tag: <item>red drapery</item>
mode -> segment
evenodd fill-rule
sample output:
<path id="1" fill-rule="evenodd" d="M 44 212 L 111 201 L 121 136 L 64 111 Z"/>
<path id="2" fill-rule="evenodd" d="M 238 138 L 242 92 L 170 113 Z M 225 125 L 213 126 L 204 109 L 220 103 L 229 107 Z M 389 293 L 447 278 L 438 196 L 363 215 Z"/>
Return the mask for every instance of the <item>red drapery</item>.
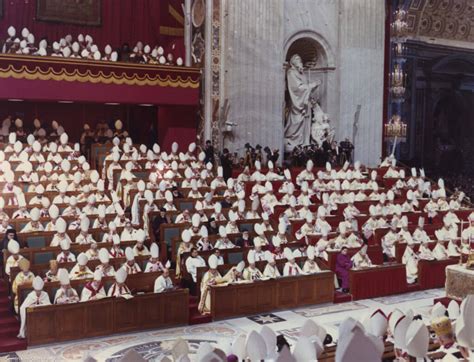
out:
<path id="1" fill-rule="evenodd" d="M 160 26 L 180 27 L 180 23 L 176 19 L 176 12 L 168 10 L 170 5 L 182 16 L 183 12 L 181 6 L 182 0 L 102 0 L 102 26 L 81 26 L 70 24 L 36 21 L 36 0 L 6 0 L 4 4 L 4 17 L 0 21 L 0 38 L 5 39 L 7 28 L 12 24 L 17 30 L 19 36 L 23 27 L 27 27 L 35 36 L 37 41 L 46 36 L 50 41 L 58 40 L 69 33 L 75 38 L 79 34 L 90 34 L 102 50 L 107 43 L 116 48 L 127 41 L 132 47 L 139 40 L 146 44 L 154 45 L 159 44 L 168 49 L 170 43 L 175 41 L 178 54 L 174 56 L 182 56 L 183 42 L 183 36 L 160 34 Z"/>

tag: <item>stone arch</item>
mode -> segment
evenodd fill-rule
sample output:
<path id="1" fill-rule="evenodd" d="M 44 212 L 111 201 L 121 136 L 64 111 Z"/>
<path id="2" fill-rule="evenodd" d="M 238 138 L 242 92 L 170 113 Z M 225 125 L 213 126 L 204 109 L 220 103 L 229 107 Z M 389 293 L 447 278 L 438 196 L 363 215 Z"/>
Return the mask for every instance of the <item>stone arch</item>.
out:
<path id="1" fill-rule="evenodd" d="M 284 43 L 284 51 L 285 63 L 296 52 L 300 51 L 304 54 L 303 58 L 303 62 L 311 61 L 311 59 L 305 59 L 305 57 L 310 57 L 317 54 L 318 59 L 317 66 L 327 68 L 335 68 L 336 65 L 335 60 L 335 56 L 329 44 L 326 39 L 316 32 L 309 30 L 302 30 L 290 36 Z"/>

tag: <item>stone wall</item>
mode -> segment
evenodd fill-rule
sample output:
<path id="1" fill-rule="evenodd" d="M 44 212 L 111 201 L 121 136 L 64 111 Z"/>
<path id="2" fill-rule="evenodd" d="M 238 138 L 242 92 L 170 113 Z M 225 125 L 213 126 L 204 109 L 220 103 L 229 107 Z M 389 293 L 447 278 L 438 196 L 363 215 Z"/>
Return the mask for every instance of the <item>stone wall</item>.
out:
<path id="1" fill-rule="evenodd" d="M 361 105 L 360 120 L 356 139 L 356 158 L 369 165 L 375 165 L 380 159 L 382 135 L 384 36 L 384 2 L 378 0 L 221 0 L 221 35 L 221 105 L 227 98 L 230 104 L 228 121 L 237 124 L 233 132 L 233 137 L 224 139 L 224 146 L 241 153 L 245 143 L 266 145 L 283 150 L 283 122 L 285 79 L 284 63 L 287 50 L 293 41 L 304 36 L 317 41 L 321 47 L 325 63 L 323 69 L 314 75 L 324 81 L 321 97 L 322 108 L 330 115 L 337 132 L 337 137 L 340 141 L 345 137 L 352 138 L 354 116 L 358 105 Z"/>

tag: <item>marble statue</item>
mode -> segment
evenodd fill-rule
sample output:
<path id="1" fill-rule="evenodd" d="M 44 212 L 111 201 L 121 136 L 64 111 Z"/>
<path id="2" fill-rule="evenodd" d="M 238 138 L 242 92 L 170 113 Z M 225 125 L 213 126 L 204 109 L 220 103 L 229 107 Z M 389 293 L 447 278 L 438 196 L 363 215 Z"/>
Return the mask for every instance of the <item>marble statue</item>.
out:
<path id="1" fill-rule="evenodd" d="M 335 134 L 335 130 L 331 127 L 329 118 L 327 114 L 323 111 L 319 104 L 320 103 L 315 102 L 312 109 L 313 117 L 311 127 L 311 142 L 317 144 L 320 148 L 326 139 L 330 144 L 334 138 Z"/>
<path id="2" fill-rule="evenodd" d="M 298 54 L 294 54 L 290 60 L 290 67 L 287 72 L 287 78 L 288 90 L 290 97 L 290 106 L 286 121 L 284 133 L 284 138 L 285 152 L 291 152 L 297 146 L 310 144 L 311 132 L 311 116 L 313 104 L 313 93 L 316 92 L 321 84 L 321 81 L 309 82 L 307 76 L 304 71 L 302 59 Z"/>

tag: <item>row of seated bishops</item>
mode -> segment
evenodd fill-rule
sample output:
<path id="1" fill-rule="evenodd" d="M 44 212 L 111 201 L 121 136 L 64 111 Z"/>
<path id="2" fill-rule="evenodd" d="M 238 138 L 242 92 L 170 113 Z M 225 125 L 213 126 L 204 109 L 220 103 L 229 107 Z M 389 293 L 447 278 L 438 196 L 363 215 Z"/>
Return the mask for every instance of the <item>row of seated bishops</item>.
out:
<path id="1" fill-rule="evenodd" d="M 194 283 L 193 270 L 197 269 L 194 254 L 211 249 L 250 248 L 247 258 L 250 267 L 253 261 L 265 259 L 271 266 L 272 259 L 292 257 L 319 258 L 324 260 L 326 251 L 333 247 L 331 240 L 339 238 L 338 248 L 355 245 L 362 249 L 347 264 L 342 257 L 339 276 L 343 285 L 347 268 L 371 266 L 365 245 L 377 230 L 399 219 L 401 229 L 406 222 L 405 216 L 420 210 L 420 205 L 431 202 L 437 205 L 431 210 L 423 210 L 429 220 L 436 223 L 438 215 L 445 218 L 464 207 L 462 194 L 448 201 L 442 182 L 433 187 L 421 173 L 413 185 L 391 164 L 388 169 L 380 168 L 369 172 L 357 165 L 343 167 L 344 179 L 356 180 L 350 174 L 355 174 L 360 185 L 374 181 L 373 171 L 377 172 L 375 180 L 381 189 L 367 191 L 365 200 L 356 201 L 354 190 L 341 190 L 338 186 L 343 174 L 338 169 L 335 180 L 330 165 L 326 169 L 315 174 L 311 163 L 297 175 L 295 184 L 290 170 L 276 171 L 271 163 L 266 171 L 259 166 L 253 173 L 245 170 L 234 179 L 224 180 L 222 168 L 204 164 L 202 154 L 194 144 L 189 145 L 186 152 L 179 152 L 179 145 L 174 142 L 171 153 L 161 152 L 157 144 L 150 150 L 135 145 L 129 138 L 122 143 L 115 139 L 110 153 L 105 159 L 102 179 L 96 169 L 82 172 L 83 179 L 76 183 L 63 158 L 57 164 L 58 183 L 49 189 L 55 197 L 61 195 L 63 201 L 45 208 L 26 206 L 24 217 L 9 218 L 5 230 L 12 221 L 27 220 L 36 228 L 45 227 L 53 221 L 50 230 L 31 230 L 41 233 L 52 231 L 50 246 L 57 251 L 56 261 L 60 264 L 73 263 L 83 253 L 89 260 L 104 254 L 113 259 L 131 256 L 129 249 L 121 247 L 128 243 L 134 258 L 145 250 L 145 243 L 160 222 L 180 224 L 187 232 L 182 232 L 176 260 L 171 260 L 179 277 L 178 269 L 184 264 Z M 25 163 L 20 160 L 13 169 L 5 170 L 6 183 L 17 191 L 8 193 L 16 202 L 8 202 L 6 208 L 20 209 L 18 200 L 28 196 L 24 190 L 31 182 L 17 180 L 16 168 Z M 19 243 L 7 240 L 7 267 L 12 270 L 23 259 Z M 357 206 L 362 202 L 369 202 L 368 218 L 359 228 L 359 222 L 364 214 Z M 412 211 L 404 211 L 403 217 L 397 214 L 399 204 L 406 199 L 412 205 Z M 193 209 L 178 209 L 178 202 L 185 198 L 193 199 Z M 240 230 L 237 226 L 241 220 L 255 220 L 252 230 Z M 305 270 L 303 266 L 287 268 L 289 275 L 297 275 Z M 74 209 L 72 214 L 49 213 L 51 206 L 56 206 L 62 213 L 68 208 Z M 301 240 L 303 246 L 287 251 L 285 244 L 294 244 Z M 241 273 L 256 281 L 259 273 L 244 272 L 240 264 Z M 208 257 L 210 266 L 219 261 L 218 252 Z M 191 259 L 180 261 L 178 256 L 191 251 Z M 86 192 L 85 205 L 78 203 L 79 194 Z M 82 236 L 78 239 L 69 237 L 78 228 Z M 62 134 L 58 142 L 64 147 L 69 143 Z M 390 169 L 397 172 L 397 177 L 384 177 Z M 161 239 L 154 240 L 160 243 L 151 245 L 150 250 L 162 247 Z M 235 233 L 242 238 L 232 242 L 228 236 Z M 4 152 L 6 163 L 14 163 L 8 158 L 13 152 Z M 68 191 L 68 186 L 75 183 L 78 191 Z M 203 196 L 194 198 L 188 195 L 197 191 Z M 201 311 L 206 312 L 206 298 L 203 299 Z M 31 150 L 23 149 L 18 154 L 31 154 Z M 98 248 L 97 243 L 107 243 L 107 248 Z M 320 239 L 312 246 L 313 234 Z M 49 158 L 48 149 L 39 151 Z M 299 220 L 301 226 L 296 230 L 292 230 Z M 317 180 L 324 184 L 324 188 L 318 188 Z M 418 179 L 423 179 L 423 190 L 419 190 L 421 183 Z M 41 209 L 47 213 L 41 220 Z M 393 181 L 391 185 L 386 185 L 385 180 Z M 50 181 L 40 181 L 40 186 Z M 336 197 L 348 194 L 348 198 Z M 192 250 L 195 244 L 200 250 Z M 199 285 L 206 288 L 208 282 Z M 97 200 L 104 203 L 96 206 Z M 281 179 L 276 181 L 274 173 Z M 197 186 L 199 178 L 203 184 Z M 148 217 L 157 214 L 153 220 Z M 204 171 L 207 177 L 201 178 Z M 311 177 L 314 181 L 310 188 Z"/>
<path id="2" fill-rule="evenodd" d="M 423 359 L 452 361 L 467 360 L 472 353 L 470 349 L 473 343 L 469 335 L 472 322 L 468 320 L 474 312 L 474 299 L 472 295 L 466 299 L 461 309 L 458 302 L 452 301 L 447 308 L 438 303 L 429 312 L 427 317 L 416 313 L 411 309 L 404 311 L 395 308 L 389 314 L 380 309 L 362 313 L 362 318 L 346 317 L 338 326 L 338 339 L 334 338 L 325 327 L 313 319 L 306 319 L 298 328 L 295 339 L 291 344 L 283 334 L 278 335 L 274 330 L 264 324 L 260 329 L 236 335 L 231 342 L 201 343 L 193 356 L 196 361 L 282 360 L 287 361 L 352 361 L 409 360 Z M 188 342 L 179 338 L 172 346 L 172 355 L 178 360 L 186 360 L 191 356 Z"/>
<path id="3" fill-rule="evenodd" d="M 68 34 L 63 37 L 52 42 L 48 42 L 47 38 L 36 39 L 35 35 L 25 26 L 18 35 L 15 27 L 11 26 L 7 30 L 7 38 L 3 40 L 1 49 L 2 53 L 24 55 L 47 56 L 76 59 L 88 59 L 98 61 L 106 61 L 111 62 L 122 61 L 126 61 L 144 64 L 176 65 L 182 66 L 184 62 L 182 58 L 175 55 L 175 45 L 165 55 L 165 49 L 158 44 L 152 48 L 149 44 L 144 45 L 141 41 L 138 41 L 133 49 L 129 49 L 125 45 L 122 49 L 112 48 L 111 44 L 106 44 L 102 52 L 98 46 L 90 35 L 79 34 L 75 40 L 71 34 Z"/>

